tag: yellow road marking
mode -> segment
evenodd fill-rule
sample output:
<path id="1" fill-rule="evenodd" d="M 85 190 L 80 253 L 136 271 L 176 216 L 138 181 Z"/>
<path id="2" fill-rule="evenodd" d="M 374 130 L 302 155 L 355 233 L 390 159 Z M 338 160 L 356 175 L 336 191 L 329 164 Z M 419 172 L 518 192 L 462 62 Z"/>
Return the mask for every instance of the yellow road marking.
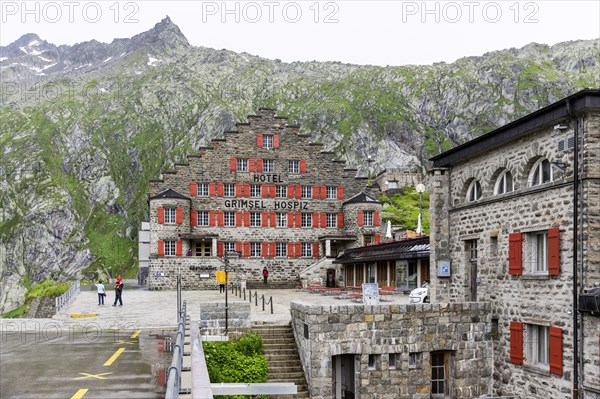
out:
<path id="1" fill-rule="evenodd" d="M 130 338 L 136 338 L 139 334 L 142 331 L 140 330 L 136 330 Z"/>
<path id="2" fill-rule="evenodd" d="M 80 389 L 70 398 L 73 399 L 81 399 L 89 389 Z"/>
<path id="3" fill-rule="evenodd" d="M 103 379 L 108 379 L 102 376 L 112 374 L 112 372 L 108 372 L 104 373 L 97 374 L 81 373 L 77 373 L 83 376 L 81 377 L 74 378 L 74 380 L 77 380 L 90 378 Z"/>
<path id="4" fill-rule="evenodd" d="M 126 348 L 119 348 L 104 364 L 104 366 L 109 366 L 113 364 L 113 363 L 120 355 L 125 349 Z"/>
<path id="5" fill-rule="evenodd" d="M 121 344 L 128 345 L 132 345 L 137 343 L 137 341 L 118 341 L 114 343 L 116 344 L 114 345 L 123 345 Z"/>

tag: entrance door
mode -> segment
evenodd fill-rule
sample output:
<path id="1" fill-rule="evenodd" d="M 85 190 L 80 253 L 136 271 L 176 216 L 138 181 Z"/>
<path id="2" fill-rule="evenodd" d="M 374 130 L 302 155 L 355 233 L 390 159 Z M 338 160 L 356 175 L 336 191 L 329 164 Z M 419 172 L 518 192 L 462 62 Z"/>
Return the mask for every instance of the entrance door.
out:
<path id="1" fill-rule="evenodd" d="M 353 354 L 347 355 L 332 356 L 332 379 L 333 377 L 332 383 L 333 399 L 356 399 L 356 380 L 355 357 L 358 356 Z"/>
<path id="2" fill-rule="evenodd" d="M 335 269 L 329 269 L 327 270 L 326 283 L 326 287 L 335 287 Z"/>

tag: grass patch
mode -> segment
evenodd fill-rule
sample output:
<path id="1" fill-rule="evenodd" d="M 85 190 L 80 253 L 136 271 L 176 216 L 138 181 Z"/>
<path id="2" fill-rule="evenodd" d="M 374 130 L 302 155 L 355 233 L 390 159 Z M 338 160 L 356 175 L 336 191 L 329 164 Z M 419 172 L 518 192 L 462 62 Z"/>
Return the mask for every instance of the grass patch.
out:
<path id="1" fill-rule="evenodd" d="M 22 305 L 10 311 L 3 314 L 2 313 L 2 318 L 21 318 L 29 308 L 29 306 L 27 305 Z"/>

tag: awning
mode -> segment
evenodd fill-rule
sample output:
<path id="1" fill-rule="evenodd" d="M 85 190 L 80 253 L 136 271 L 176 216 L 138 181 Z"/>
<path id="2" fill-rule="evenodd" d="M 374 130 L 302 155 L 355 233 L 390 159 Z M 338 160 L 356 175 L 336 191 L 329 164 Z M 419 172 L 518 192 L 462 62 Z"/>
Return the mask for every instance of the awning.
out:
<path id="1" fill-rule="evenodd" d="M 347 250 L 332 262 L 342 264 L 361 263 L 388 260 L 397 260 L 421 258 L 429 258 L 430 254 L 429 236 L 424 238 L 410 239 L 366 246 Z"/>

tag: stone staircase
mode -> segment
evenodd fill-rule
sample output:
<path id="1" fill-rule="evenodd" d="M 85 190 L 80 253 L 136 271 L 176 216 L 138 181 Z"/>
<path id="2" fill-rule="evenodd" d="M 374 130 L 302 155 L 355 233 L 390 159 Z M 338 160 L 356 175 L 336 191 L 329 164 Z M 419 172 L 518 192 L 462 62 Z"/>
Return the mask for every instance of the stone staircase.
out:
<path id="1" fill-rule="evenodd" d="M 308 388 L 299 355 L 297 349 L 292 329 L 290 325 L 267 325 L 263 326 L 252 326 L 252 332 L 262 337 L 265 356 L 269 364 L 268 373 L 268 382 L 291 382 L 296 384 L 298 393 L 295 395 L 271 395 L 268 399 L 310 398 Z"/>
<path id="2" fill-rule="evenodd" d="M 248 280 L 245 287 L 253 290 L 258 289 L 262 290 L 265 289 L 295 289 L 300 288 L 301 285 L 299 281 L 295 280 L 287 281 L 273 281 L 269 280 L 267 285 L 264 284 L 263 280 L 257 281 L 259 280 L 253 281 Z"/>

